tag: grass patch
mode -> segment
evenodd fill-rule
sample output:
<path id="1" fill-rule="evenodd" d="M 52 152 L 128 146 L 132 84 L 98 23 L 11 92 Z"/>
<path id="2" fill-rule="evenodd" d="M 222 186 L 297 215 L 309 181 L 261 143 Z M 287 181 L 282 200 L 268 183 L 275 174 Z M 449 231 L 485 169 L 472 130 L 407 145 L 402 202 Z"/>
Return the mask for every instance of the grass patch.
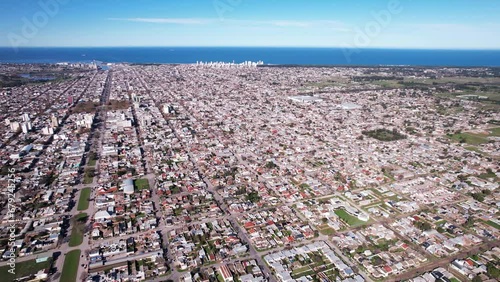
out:
<path id="1" fill-rule="evenodd" d="M 445 220 L 440 220 L 434 223 L 437 227 L 438 226 L 444 224 L 448 221 Z"/>
<path id="2" fill-rule="evenodd" d="M 488 130 L 490 132 L 490 136 L 499 137 L 500 137 L 500 127 L 495 127 L 497 128 L 492 128 Z"/>
<path id="3" fill-rule="evenodd" d="M 89 158 L 88 165 L 91 166 L 95 166 L 96 164 L 97 158 L 97 154 L 95 152 L 91 151 L 88 156 Z"/>
<path id="4" fill-rule="evenodd" d="M 348 80 L 344 78 L 340 77 L 333 77 L 329 79 L 324 81 L 316 82 L 312 82 L 307 84 L 306 86 L 309 86 L 321 88 L 331 87 L 344 85 L 344 84 L 348 82 Z"/>
<path id="5" fill-rule="evenodd" d="M 315 270 L 314 272 L 313 270 L 309 268 L 309 270 L 305 272 L 294 274 L 293 271 L 291 275 L 293 279 L 297 279 L 297 278 L 311 275 L 311 276 L 315 274 Z"/>
<path id="6" fill-rule="evenodd" d="M 401 81 L 395 80 L 380 80 L 373 82 L 373 84 L 378 85 L 384 88 L 401 88 L 403 85 L 399 82 Z"/>
<path id="7" fill-rule="evenodd" d="M 298 268 L 292 271 L 291 275 L 293 276 L 297 276 L 297 275 L 302 273 L 305 272 L 309 271 L 312 269 L 308 266 L 303 267 L 299 268 Z"/>
<path id="8" fill-rule="evenodd" d="M 52 258 L 50 258 L 44 262 L 37 263 L 36 260 L 32 260 L 21 262 L 17 262 L 15 268 L 15 274 L 10 273 L 9 271 L 11 268 L 7 265 L 0 267 L 0 277 L 2 277 L 1 281 L 10 282 L 16 279 L 27 276 L 36 274 L 38 271 L 47 269 L 51 266 Z"/>
<path id="9" fill-rule="evenodd" d="M 330 236 L 334 234 L 335 232 L 335 230 L 331 228 L 324 228 L 322 229 L 318 229 L 321 234 L 323 235 Z"/>
<path id="10" fill-rule="evenodd" d="M 466 144 L 475 146 L 487 143 L 488 139 L 484 136 L 485 135 L 462 132 L 463 133 L 450 134 L 446 136 L 452 140 L 461 143 L 466 143 Z"/>
<path id="11" fill-rule="evenodd" d="M 472 146 L 468 146 L 464 147 L 464 148 L 470 151 L 472 151 L 478 153 L 482 155 L 486 154 L 477 148 L 478 147 Z"/>
<path id="12" fill-rule="evenodd" d="M 72 231 L 69 242 L 69 247 L 74 247 L 80 245 L 83 241 L 84 234 L 85 228 L 85 224 L 87 220 L 88 216 L 86 213 L 81 213 L 77 215 L 76 215 L 71 219 Z"/>
<path id="13" fill-rule="evenodd" d="M 490 220 L 486 221 L 485 223 L 495 228 L 500 230 L 500 225 Z"/>
<path id="14" fill-rule="evenodd" d="M 149 189 L 149 183 L 148 179 L 138 179 L 134 180 L 134 186 L 140 191 L 145 189 Z"/>
<path id="15" fill-rule="evenodd" d="M 60 279 L 60 281 L 77 281 L 77 274 L 79 265 L 79 261 L 81 253 L 81 251 L 79 250 L 73 250 L 66 254 L 62 272 Z"/>
<path id="16" fill-rule="evenodd" d="M 85 210 L 89 207 L 89 203 L 88 199 L 90 198 L 91 193 L 91 189 L 89 188 L 85 188 L 81 190 L 78 204 L 77 209 L 79 211 Z"/>
<path id="17" fill-rule="evenodd" d="M 335 214 L 339 216 L 344 222 L 353 227 L 360 226 L 366 223 L 366 222 L 360 220 L 356 217 L 349 214 L 344 210 L 342 209 L 338 209 L 340 210 L 335 210 Z"/>
<path id="18" fill-rule="evenodd" d="M 373 189 L 370 189 L 373 193 L 379 196 L 383 196 L 383 193 L 377 189 L 375 188 L 371 188 Z"/>
<path id="19" fill-rule="evenodd" d="M 480 178 L 486 180 L 490 178 L 492 178 L 496 180 L 496 174 L 491 170 L 489 170 L 485 173 L 483 173 L 477 176 Z"/>
<path id="20" fill-rule="evenodd" d="M 93 179 L 95 175 L 95 169 L 91 168 L 90 169 L 86 169 L 84 175 L 84 184 L 91 184 L 93 183 Z"/>

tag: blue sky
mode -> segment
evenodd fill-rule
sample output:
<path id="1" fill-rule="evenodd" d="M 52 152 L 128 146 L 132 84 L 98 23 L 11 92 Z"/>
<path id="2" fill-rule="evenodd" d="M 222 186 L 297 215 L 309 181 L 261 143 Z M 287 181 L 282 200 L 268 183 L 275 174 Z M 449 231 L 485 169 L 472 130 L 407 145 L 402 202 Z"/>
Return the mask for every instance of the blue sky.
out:
<path id="1" fill-rule="evenodd" d="M 459 49 L 500 49 L 500 0 L 355 0 L 140 0 L 0 0 L 0 46 L 222 46 L 301 46 L 324 47 Z"/>

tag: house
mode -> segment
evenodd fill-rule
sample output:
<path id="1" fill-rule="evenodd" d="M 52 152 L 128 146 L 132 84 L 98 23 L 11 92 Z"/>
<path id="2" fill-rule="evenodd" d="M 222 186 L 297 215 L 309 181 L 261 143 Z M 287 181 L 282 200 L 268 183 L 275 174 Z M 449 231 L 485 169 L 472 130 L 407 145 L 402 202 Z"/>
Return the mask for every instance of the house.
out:
<path id="1" fill-rule="evenodd" d="M 224 282 L 230 282 L 234 281 L 233 278 L 232 274 L 227 265 L 221 265 L 218 270 L 221 275 L 222 278 Z"/>
<path id="2" fill-rule="evenodd" d="M 99 211 L 95 213 L 94 218 L 97 221 L 104 221 L 112 217 L 111 216 L 107 211 Z"/>
<path id="3" fill-rule="evenodd" d="M 94 237 L 100 237 L 101 235 L 101 233 L 99 229 L 98 228 L 94 228 L 92 231 L 91 236 Z"/>

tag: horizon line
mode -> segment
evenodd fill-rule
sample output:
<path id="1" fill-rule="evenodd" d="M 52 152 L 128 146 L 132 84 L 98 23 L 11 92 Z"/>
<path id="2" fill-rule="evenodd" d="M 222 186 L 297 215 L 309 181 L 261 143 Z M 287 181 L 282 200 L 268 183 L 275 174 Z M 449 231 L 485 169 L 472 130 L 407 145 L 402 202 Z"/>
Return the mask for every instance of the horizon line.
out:
<path id="1" fill-rule="evenodd" d="M 0 48 L 16 49 L 31 48 L 102 48 L 280 48 L 297 49 L 301 48 L 316 49 L 340 49 L 355 50 L 353 49 L 362 50 L 379 49 L 394 50 L 413 50 L 446 51 L 500 51 L 500 47 L 490 48 L 477 48 L 457 47 L 453 48 L 449 47 L 377 47 L 366 47 L 344 46 L 256 46 L 234 45 L 225 46 L 209 45 L 161 45 L 145 46 L 123 45 L 118 45 L 114 46 L 21 46 L 17 47 L 7 46 L 0 46 Z"/>

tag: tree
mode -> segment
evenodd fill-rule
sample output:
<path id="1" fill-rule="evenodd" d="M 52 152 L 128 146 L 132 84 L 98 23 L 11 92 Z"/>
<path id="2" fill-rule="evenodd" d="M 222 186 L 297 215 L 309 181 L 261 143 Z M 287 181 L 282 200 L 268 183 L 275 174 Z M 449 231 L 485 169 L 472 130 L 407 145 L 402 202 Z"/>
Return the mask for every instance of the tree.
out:
<path id="1" fill-rule="evenodd" d="M 500 278 L 500 270 L 492 263 L 490 261 L 487 265 L 487 272 L 489 276 L 493 278 L 498 279 Z"/>
<path id="2" fill-rule="evenodd" d="M 252 192 L 247 195 L 247 200 L 253 203 L 256 203 L 260 201 L 260 197 L 258 193 L 259 192 Z"/>
<path id="3" fill-rule="evenodd" d="M 277 165 L 272 161 L 270 161 L 266 163 L 265 167 L 269 169 L 272 169 L 277 167 Z"/>
<path id="4" fill-rule="evenodd" d="M 430 223 L 422 221 L 415 221 L 413 224 L 418 228 L 423 231 L 430 230 L 432 227 Z"/>
<path id="5" fill-rule="evenodd" d="M 482 280 L 479 276 L 475 276 L 472 280 L 472 282 L 482 282 Z"/>
<path id="6" fill-rule="evenodd" d="M 476 193 L 473 193 L 472 196 L 474 199 L 480 202 L 483 202 L 484 201 L 484 197 L 483 193 L 479 193 L 480 192 Z"/>
<path id="7" fill-rule="evenodd" d="M 473 226 L 475 221 L 474 220 L 474 219 L 471 215 L 466 221 L 464 224 L 464 227 L 469 228 Z"/>

